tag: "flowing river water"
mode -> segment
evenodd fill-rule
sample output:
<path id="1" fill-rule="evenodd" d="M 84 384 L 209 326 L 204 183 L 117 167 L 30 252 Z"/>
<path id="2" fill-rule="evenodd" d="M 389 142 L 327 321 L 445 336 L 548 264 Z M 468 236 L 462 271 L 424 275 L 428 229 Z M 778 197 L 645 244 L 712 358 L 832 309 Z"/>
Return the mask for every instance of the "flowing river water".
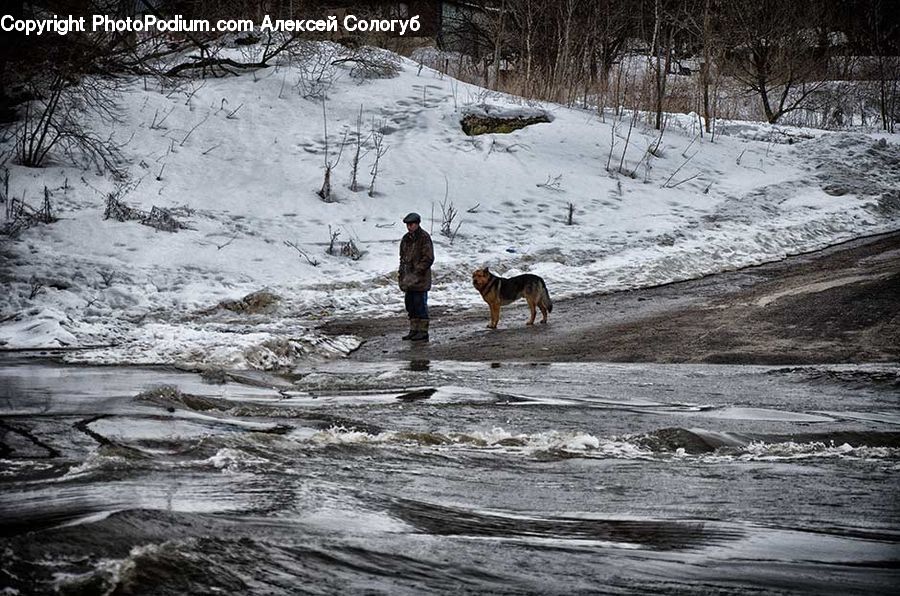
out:
<path id="1" fill-rule="evenodd" d="M 743 594 L 774 593 L 895 594 L 900 581 L 900 366 L 758 367 L 754 366 L 331 361 L 311 364 L 285 376 L 222 371 L 207 376 L 165 368 L 81 367 L 5 354 L 0 361 L 0 594 L 345 594 L 648 594 L 652 593 Z"/>

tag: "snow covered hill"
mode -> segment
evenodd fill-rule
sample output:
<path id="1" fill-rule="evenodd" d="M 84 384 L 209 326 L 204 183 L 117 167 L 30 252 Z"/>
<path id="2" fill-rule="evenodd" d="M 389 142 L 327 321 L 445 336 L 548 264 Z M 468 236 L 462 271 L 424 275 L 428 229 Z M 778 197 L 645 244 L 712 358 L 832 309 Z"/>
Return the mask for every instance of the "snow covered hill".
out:
<path id="1" fill-rule="evenodd" d="M 331 161 L 346 134 L 347 144 L 332 174 L 333 203 L 319 198 L 324 169 L 323 102 L 298 93 L 299 66 L 283 66 L 234 77 L 197 81 L 178 90 L 161 89 L 136 79 L 121 97 L 123 112 L 115 132 L 129 161 L 126 183 L 59 162 L 40 170 L 11 165 L 9 196 L 38 205 L 47 186 L 58 221 L 0 240 L 0 344 L 1 348 L 80 346 L 105 346 L 71 353 L 72 361 L 165 363 L 272 368 L 309 355 L 344 354 L 359 343 L 354 337 L 327 338 L 310 331 L 324 316 L 402 316 L 402 296 L 396 286 L 397 251 L 406 212 L 418 211 L 435 241 L 436 263 L 431 305 L 466 306 L 481 302 L 470 281 L 471 270 L 483 264 L 504 275 L 531 272 L 545 276 L 554 298 L 658 284 L 745 266 L 900 227 L 900 138 L 876 134 L 830 133 L 741 122 L 722 122 L 715 142 L 699 137 L 696 117 L 673 115 L 654 156 L 658 133 L 639 121 L 629 133 L 631 112 L 620 118 L 493 94 L 401 59 L 397 77 L 359 81 L 340 65 L 324 103 Z M 505 134 L 465 135 L 459 122 L 466 113 L 520 114 L 540 110 L 552 120 Z M 126 206 L 145 211 L 163 207 L 187 227 L 170 233 L 130 220 L 103 219 L 110 192 Z M 373 197 L 367 192 L 376 153 L 369 138 L 360 163 L 360 191 L 348 188 L 359 112 L 364 136 L 374 127 L 385 136 Z M 265 307 L 240 310 L 216 307 L 264 289 L 279 299 Z M 333 230 L 338 246 L 350 239 L 363 254 L 359 259 L 325 254 Z M 457 210 L 454 239 L 440 235 L 442 205 Z"/>

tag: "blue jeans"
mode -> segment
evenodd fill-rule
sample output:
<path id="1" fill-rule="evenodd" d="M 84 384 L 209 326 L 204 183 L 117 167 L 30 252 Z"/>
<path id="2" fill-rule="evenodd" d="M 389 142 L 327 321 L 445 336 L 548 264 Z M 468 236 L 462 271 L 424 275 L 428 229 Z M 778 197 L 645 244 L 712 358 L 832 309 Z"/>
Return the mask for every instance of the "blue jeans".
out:
<path id="1" fill-rule="evenodd" d="M 428 311 L 427 300 L 428 292 L 412 291 L 406 291 L 405 296 L 405 305 L 409 318 L 416 319 L 422 319 L 426 320 L 429 318 Z"/>

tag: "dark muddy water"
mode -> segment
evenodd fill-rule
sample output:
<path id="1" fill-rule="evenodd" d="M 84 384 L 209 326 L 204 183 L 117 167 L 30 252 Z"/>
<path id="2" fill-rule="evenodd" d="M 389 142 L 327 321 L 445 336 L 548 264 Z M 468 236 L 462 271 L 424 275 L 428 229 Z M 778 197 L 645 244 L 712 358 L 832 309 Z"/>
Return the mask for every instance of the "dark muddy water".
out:
<path id="1" fill-rule="evenodd" d="M 73 594 L 370 594 L 784 593 L 891 594 L 900 582 L 900 366 L 752 367 L 670 365 L 394 363 L 331 362 L 300 369 L 287 378 L 245 373 L 201 376 L 165 369 L 73 367 L 6 356 L 0 360 L 0 587 L 4 594 L 62 593 Z"/>

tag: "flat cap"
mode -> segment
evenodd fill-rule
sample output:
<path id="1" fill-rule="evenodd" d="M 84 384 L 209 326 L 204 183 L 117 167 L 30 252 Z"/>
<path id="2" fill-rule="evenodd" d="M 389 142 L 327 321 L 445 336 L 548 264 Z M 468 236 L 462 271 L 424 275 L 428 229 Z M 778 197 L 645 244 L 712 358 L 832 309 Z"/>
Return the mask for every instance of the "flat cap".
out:
<path id="1" fill-rule="evenodd" d="M 421 218 L 419 214 L 414 212 L 412 212 L 408 214 L 403 218 L 403 223 L 409 224 L 410 223 L 421 223 Z"/>

